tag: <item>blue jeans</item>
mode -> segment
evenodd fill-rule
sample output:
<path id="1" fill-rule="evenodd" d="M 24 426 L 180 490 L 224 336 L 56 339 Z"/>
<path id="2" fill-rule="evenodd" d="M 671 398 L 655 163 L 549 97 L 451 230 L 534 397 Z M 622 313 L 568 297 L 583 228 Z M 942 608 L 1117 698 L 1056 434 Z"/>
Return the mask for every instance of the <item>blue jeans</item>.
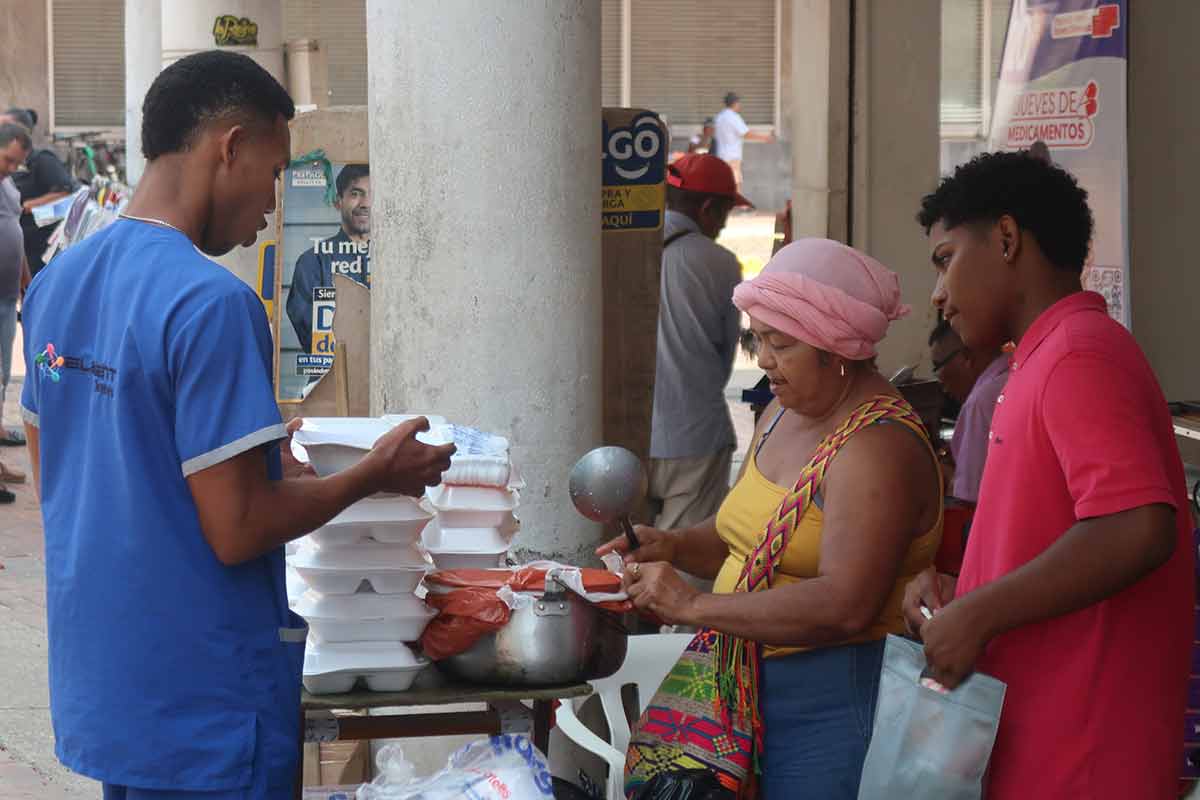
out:
<path id="1" fill-rule="evenodd" d="M 872 728 L 884 645 L 882 641 L 828 648 L 764 659 L 760 688 L 761 708 L 765 729 L 764 751 L 762 759 L 761 793 L 764 800 L 856 800 L 862 769 Z"/>

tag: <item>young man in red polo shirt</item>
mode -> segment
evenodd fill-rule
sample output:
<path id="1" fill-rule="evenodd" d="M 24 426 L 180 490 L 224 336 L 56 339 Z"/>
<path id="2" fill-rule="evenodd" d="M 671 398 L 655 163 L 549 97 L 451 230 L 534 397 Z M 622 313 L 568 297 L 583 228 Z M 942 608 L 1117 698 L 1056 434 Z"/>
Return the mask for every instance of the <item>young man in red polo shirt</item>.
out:
<path id="1" fill-rule="evenodd" d="M 988 800 L 1136 800 L 1174 797 L 1182 756 L 1185 700 L 1192 635 L 1194 559 L 1185 480 L 1165 399 L 1149 365 L 1131 335 L 1107 315 L 1103 297 L 1079 288 L 1093 230 L 1085 193 L 1067 172 L 1025 153 L 984 154 L 959 169 L 923 200 L 919 221 L 927 230 L 938 281 L 932 299 L 968 347 L 984 351 L 1016 341 L 1008 383 L 997 401 L 977 512 L 959 579 L 926 572 L 909 585 L 904 609 L 911 628 L 922 637 L 933 676 L 950 687 L 975 669 L 994 675 L 1008 686 L 988 779 Z M 921 604 L 935 612 L 926 622 Z"/>

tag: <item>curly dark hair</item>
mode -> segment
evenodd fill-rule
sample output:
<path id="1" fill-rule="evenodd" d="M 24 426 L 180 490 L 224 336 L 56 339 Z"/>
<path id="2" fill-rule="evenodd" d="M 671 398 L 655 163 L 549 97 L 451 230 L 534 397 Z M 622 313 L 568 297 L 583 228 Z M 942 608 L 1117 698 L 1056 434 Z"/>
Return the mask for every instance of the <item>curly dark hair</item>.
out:
<path id="1" fill-rule="evenodd" d="M 169 66 L 158 75 L 146 95 L 143 106 L 142 147 L 146 160 L 151 161 L 162 155 L 187 150 L 200 127 L 212 121 L 238 114 L 248 115 L 271 124 L 279 115 L 290 121 L 295 115 L 294 104 L 287 92 L 271 74 L 245 54 L 223 51 L 207 51 L 187 56 Z"/>
<path id="2" fill-rule="evenodd" d="M 917 219 L 927 232 L 939 221 L 948 229 L 966 223 L 994 223 L 1005 215 L 1011 216 L 1021 228 L 1030 232 L 1049 261 L 1062 270 L 1081 273 L 1085 264 L 1093 231 L 1093 217 L 1087 201 L 1087 193 L 1070 173 L 1025 151 L 984 153 L 957 168 L 951 176 L 943 178 L 936 190 L 923 198 Z"/>
<path id="3" fill-rule="evenodd" d="M 363 177 L 367 177 L 370 173 L 368 164 L 347 164 L 341 171 L 335 181 L 335 186 L 338 198 L 344 195 L 344 194 L 354 182 Z"/>

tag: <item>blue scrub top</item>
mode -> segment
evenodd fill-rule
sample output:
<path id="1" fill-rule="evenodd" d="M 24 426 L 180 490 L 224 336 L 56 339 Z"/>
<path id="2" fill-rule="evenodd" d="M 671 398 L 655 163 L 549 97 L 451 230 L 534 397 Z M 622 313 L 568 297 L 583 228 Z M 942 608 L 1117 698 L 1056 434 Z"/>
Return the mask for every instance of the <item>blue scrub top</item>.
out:
<path id="1" fill-rule="evenodd" d="M 253 448 L 264 448 L 263 468 L 273 480 L 279 477 L 278 441 L 286 435 L 271 387 L 271 334 L 262 304 L 249 286 L 199 252 L 185 235 L 171 228 L 121 219 L 63 254 L 37 276 L 26 295 L 23 313 L 27 373 L 21 402 L 25 419 L 39 428 L 41 490 L 45 537 L 51 710 L 58 758 L 71 769 L 107 783 L 149 789 L 224 790 L 291 783 L 297 768 L 300 678 L 303 659 L 303 621 L 287 608 L 282 548 L 235 567 L 222 565 L 203 536 L 186 477 Z"/>

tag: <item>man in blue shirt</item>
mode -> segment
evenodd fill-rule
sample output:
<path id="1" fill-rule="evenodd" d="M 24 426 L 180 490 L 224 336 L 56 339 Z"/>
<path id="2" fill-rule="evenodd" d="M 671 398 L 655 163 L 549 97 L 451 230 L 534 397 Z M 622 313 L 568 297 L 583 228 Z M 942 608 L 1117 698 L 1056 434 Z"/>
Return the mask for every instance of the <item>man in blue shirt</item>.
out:
<path id="1" fill-rule="evenodd" d="M 286 306 L 287 313 L 304 353 L 312 353 L 312 313 L 315 288 L 333 286 L 333 274 L 342 274 L 370 288 L 370 216 L 371 200 L 369 166 L 365 164 L 348 164 L 340 171 L 335 182 L 336 196 L 334 206 L 341 214 L 341 227 L 334 236 L 316 241 L 297 258 Z"/>
<path id="2" fill-rule="evenodd" d="M 292 101 L 276 80 L 245 55 L 213 51 L 184 58 L 160 73 L 145 98 L 142 136 L 147 170 L 123 218 L 60 256 L 61 264 L 36 276 L 23 307 L 28 365 L 21 404 L 45 526 L 51 710 L 58 758 L 71 769 L 104 782 L 105 800 L 162 800 L 200 793 L 209 798 L 290 798 L 297 769 L 300 679 L 305 637 L 304 623 L 287 609 L 282 544 L 325 523 L 346 506 L 377 491 L 419 494 L 448 468 L 452 447 L 430 448 L 414 440 L 419 424 L 396 429 L 357 465 L 328 478 L 281 478 L 279 442 L 286 437 L 271 387 L 272 342 L 263 306 L 251 288 L 208 258 L 254 242 L 275 204 L 276 180 L 289 161 Z"/>

